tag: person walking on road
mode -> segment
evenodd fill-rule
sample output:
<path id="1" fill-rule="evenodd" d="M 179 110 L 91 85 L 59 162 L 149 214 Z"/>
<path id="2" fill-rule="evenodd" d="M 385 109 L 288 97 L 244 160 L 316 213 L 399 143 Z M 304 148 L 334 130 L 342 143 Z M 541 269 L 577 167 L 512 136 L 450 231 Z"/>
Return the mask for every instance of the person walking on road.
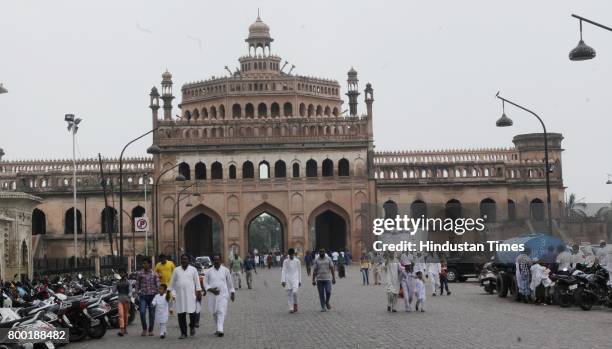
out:
<path id="1" fill-rule="evenodd" d="M 256 269 L 257 263 L 253 257 L 252 255 L 249 255 L 243 264 L 246 276 L 245 275 L 248 289 L 252 289 L 253 278 L 253 274 L 257 274 L 257 270 Z"/>
<path id="2" fill-rule="evenodd" d="M 531 253 L 531 249 L 529 247 L 525 247 L 523 252 L 518 255 L 516 259 L 516 279 L 518 290 L 519 295 L 517 300 L 520 301 L 521 299 L 526 303 L 528 303 L 531 297 L 531 293 L 530 284 L 531 274 L 530 270 L 532 262 L 531 258 L 529 257 Z"/>
<path id="3" fill-rule="evenodd" d="M 152 303 L 155 308 L 155 321 L 159 324 L 159 328 L 160 338 L 163 339 L 165 338 L 171 299 L 171 293 L 167 289 L 167 285 L 162 283 L 159 288 L 158 293 L 153 299 Z"/>
<path id="4" fill-rule="evenodd" d="M 362 276 L 363 285 L 369 285 L 369 270 L 371 266 L 370 260 L 366 254 L 363 254 L 361 258 L 360 265 L 360 269 Z"/>
<path id="5" fill-rule="evenodd" d="M 231 273 L 233 281 L 233 285 L 238 285 L 239 290 L 241 287 L 241 275 L 244 270 L 243 264 L 242 260 L 238 254 L 235 254 L 233 259 L 230 262 Z"/>
<path id="6" fill-rule="evenodd" d="M 178 315 L 178 320 L 181 333 L 179 339 L 183 339 L 187 337 L 187 314 L 189 314 L 189 321 L 190 335 L 194 337 L 196 330 L 195 331 L 196 317 L 196 304 L 197 300 L 201 300 L 202 294 L 202 290 L 198 273 L 195 267 L 189 265 L 189 257 L 186 255 L 181 255 L 180 266 L 174 270 L 171 282 L 171 288 L 176 299 L 175 307 Z"/>
<path id="7" fill-rule="evenodd" d="M 120 331 L 117 336 L 123 336 L 127 334 L 127 327 L 129 320 L 129 313 L 131 302 L 130 300 L 131 292 L 130 293 L 131 286 L 126 273 L 125 269 L 120 269 L 119 272 L 121 279 L 117 281 L 116 286 L 117 291 L 118 295 L 118 305 L 119 325 Z M 2 293 L 2 289 L 0 287 L 0 299 L 3 299 Z"/>
<path id="8" fill-rule="evenodd" d="M 397 260 L 394 255 L 390 253 L 387 258 L 385 266 L 385 272 L 387 292 L 387 312 L 397 312 L 396 307 L 397 303 L 398 295 L 400 291 L 400 285 L 401 269 L 400 264 Z"/>
<path id="9" fill-rule="evenodd" d="M 413 270 L 413 266 L 411 263 L 405 265 L 402 271 L 402 284 L 404 295 L 405 308 L 406 312 L 410 312 L 412 309 L 412 304 L 415 293 L 415 286 L 416 276 Z"/>
<path id="10" fill-rule="evenodd" d="M 298 291 L 301 284 L 301 263 L 299 259 L 295 257 L 295 250 L 291 247 L 288 251 L 288 258 L 285 259 L 282 266 L 281 277 L 281 284 L 287 291 L 288 299 L 289 313 L 294 313 L 298 311 Z"/>
<path id="11" fill-rule="evenodd" d="M 317 286 L 321 308 L 321 313 L 331 309 L 330 301 L 332 285 L 336 283 L 334 265 L 330 257 L 326 256 L 325 249 L 320 249 L 318 257 L 314 259 L 312 281 L 313 286 Z"/>
<path id="12" fill-rule="evenodd" d="M 152 303 L 153 299 L 158 292 L 160 281 L 159 276 L 151 268 L 151 262 L 150 258 L 145 258 L 142 264 L 143 269 L 137 274 L 136 291 L 139 297 L 139 305 L 141 322 L 143 330 L 141 336 L 153 336 L 153 332 L 155 317 L 155 312 Z M 148 309 L 149 314 L 148 325 L 146 314 Z"/>
<path id="13" fill-rule="evenodd" d="M 160 283 L 163 284 L 169 285 L 170 283 L 175 266 L 173 262 L 168 260 L 164 253 L 159 256 L 160 261 L 156 264 L 155 268 L 155 272 L 159 275 Z"/>
<path id="14" fill-rule="evenodd" d="M 310 251 L 306 251 L 304 258 L 307 274 L 309 277 L 311 274 L 311 267 L 313 259 L 313 257 Z"/>
<path id="15" fill-rule="evenodd" d="M 209 309 L 213 317 L 215 323 L 216 329 L 215 335 L 219 337 L 224 337 L 224 322 L 227 310 L 228 302 L 229 297 L 233 303 L 235 300 L 235 290 L 232 282 L 232 278 L 229 271 L 226 267 L 221 265 L 221 258 L 218 254 L 213 257 L 213 268 L 211 268 L 206 272 L 205 279 L 206 292 L 209 293 L 208 303 Z"/>

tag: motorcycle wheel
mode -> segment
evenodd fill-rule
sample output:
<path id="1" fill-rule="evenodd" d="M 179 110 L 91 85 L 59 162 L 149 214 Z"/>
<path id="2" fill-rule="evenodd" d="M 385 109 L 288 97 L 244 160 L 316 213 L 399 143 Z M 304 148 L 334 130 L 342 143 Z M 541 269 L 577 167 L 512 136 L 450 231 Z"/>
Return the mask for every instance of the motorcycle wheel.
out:
<path id="1" fill-rule="evenodd" d="M 576 298 L 579 306 L 582 310 L 587 311 L 591 310 L 594 304 L 594 299 L 591 295 L 587 294 L 586 294 L 581 290 L 577 291 Z"/>
<path id="2" fill-rule="evenodd" d="M 84 339 L 87 335 L 87 331 L 85 328 L 81 328 L 75 325 L 69 329 L 69 342 L 78 342 Z"/>
<path id="3" fill-rule="evenodd" d="M 504 275 L 500 274 L 497 277 L 497 279 L 496 286 L 498 294 L 499 297 L 504 298 L 507 296 L 508 292 L 508 286 L 506 281 Z"/>
<path id="4" fill-rule="evenodd" d="M 97 339 L 103 338 L 107 330 L 107 326 L 105 321 L 101 320 L 99 324 L 95 326 L 89 328 L 88 334 L 90 338 Z"/>
<path id="5" fill-rule="evenodd" d="M 495 290 L 495 286 L 489 284 L 484 287 L 485 291 L 490 294 L 493 294 Z"/>

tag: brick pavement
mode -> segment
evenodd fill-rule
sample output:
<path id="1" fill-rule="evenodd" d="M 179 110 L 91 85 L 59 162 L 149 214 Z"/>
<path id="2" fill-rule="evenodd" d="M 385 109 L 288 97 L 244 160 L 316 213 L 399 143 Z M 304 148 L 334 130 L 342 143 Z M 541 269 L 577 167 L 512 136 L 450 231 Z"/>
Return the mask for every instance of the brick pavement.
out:
<path id="1" fill-rule="evenodd" d="M 612 326 L 612 310 L 602 308 L 586 312 L 577 308 L 563 309 L 556 306 L 536 306 L 515 303 L 511 300 L 485 294 L 476 283 L 450 284 L 452 296 L 427 297 L 427 313 L 406 313 L 402 311 L 392 314 L 387 312 L 384 286 L 362 286 L 358 267 L 350 267 L 346 278 L 338 281 L 332 292 L 332 312 L 320 313 L 316 288 L 305 282 L 300 291 L 300 313 L 287 314 L 286 295 L 280 284 L 280 269 L 262 270 L 255 278 L 253 290 L 238 290 L 236 303 L 230 303 L 224 338 L 212 336 L 215 330 L 207 308 L 202 315 L 201 326 L 195 337 L 178 341 L 178 328 L 175 316 L 169 319 L 169 336 L 164 340 L 154 337 L 141 338 L 138 320 L 128 329 L 130 334 L 123 338 L 116 337 L 116 330 L 112 330 L 101 340 L 70 344 L 69 349 L 166 348 L 170 346 L 184 348 L 396 348 L 610 348 L 610 330 Z M 403 309 L 403 300 L 399 299 L 399 309 Z"/>

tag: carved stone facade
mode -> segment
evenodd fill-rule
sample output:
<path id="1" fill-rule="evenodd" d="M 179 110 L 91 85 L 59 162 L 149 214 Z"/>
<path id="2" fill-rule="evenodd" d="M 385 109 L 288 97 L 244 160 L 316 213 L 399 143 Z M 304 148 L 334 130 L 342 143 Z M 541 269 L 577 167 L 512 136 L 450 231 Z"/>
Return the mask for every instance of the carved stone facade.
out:
<path id="1" fill-rule="evenodd" d="M 15 275 L 19 276 L 26 275 L 31 279 L 33 264 L 32 262 L 34 245 L 38 242 L 37 239 L 32 239 L 31 229 L 32 225 L 32 211 L 35 206 L 41 202 L 41 198 L 20 192 L 8 191 L 0 191 L 0 280 L 13 280 Z"/>
<path id="2" fill-rule="evenodd" d="M 250 227 L 257 217 L 266 214 L 275 218 L 282 243 L 277 248 L 284 250 L 290 247 L 303 251 L 315 248 L 350 249 L 357 258 L 374 238 L 370 228 L 373 219 L 384 215 L 383 205 L 395 205 L 399 214 L 410 214 L 415 203 L 431 211 L 450 202 L 466 207 L 481 207 L 484 201 L 499 220 L 528 218 L 541 210 L 540 206 L 546 199 L 545 190 L 542 134 L 516 135 L 513 148 L 473 150 L 374 152 L 373 132 L 373 87 L 369 84 L 360 92 L 357 73 L 352 67 L 347 74 L 348 108 L 344 108 L 338 81 L 292 74 L 293 69 L 281 64 L 281 58 L 271 53 L 272 38 L 268 26 L 257 17 L 246 39 L 248 54 L 239 58 L 239 68 L 225 76 L 186 84 L 181 87 L 180 118 L 174 118 L 172 103 L 174 99 L 172 75 L 167 71 L 162 75 L 161 94 L 155 86 L 150 93 L 153 132 L 152 158 L 130 159 L 124 169 L 127 186 L 124 206 L 129 215 L 136 206 L 145 207 L 156 220 L 152 226 L 155 248 L 159 253 L 174 254 L 185 252 L 196 255 L 236 251 L 243 255 L 255 247 Z M 71 256 L 66 213 L 71 206 L 71 163 L 67 161 L 2 161 L 0 165 L 0 188 L 35 192 L 46 200 L 38 207 L 46 216 L 45 255 Z M 100 255 L 108 253 L 110 247 L 103 232 L 104 195 L 101 190 L 98 161 L 93 160 L 78 161 L 80 204 L 88 218 L 85 231 L 97 242 Z M 563 198 L 561 134 L 549 134 L 553 216 L 558 217 Z M 117 161 L 104 161 L 103 169 L 115 185 L 107 194 L 108 206 L 117 207 Z M 138 180 L 143 173 L 151 176 L 150 183 L 159 183 L 153 205 L 144 204 L 144 182 Z M 143 253 L 143 235 L 135 235 L 136 252 Z M 364 93 L 365 113 L 358 113 L 358 98 Z M 125 219 L 124 231 L 131 232 L 131 220 Z M 128 232 L 124 244 L 131 249 L 131 236 Z"/>

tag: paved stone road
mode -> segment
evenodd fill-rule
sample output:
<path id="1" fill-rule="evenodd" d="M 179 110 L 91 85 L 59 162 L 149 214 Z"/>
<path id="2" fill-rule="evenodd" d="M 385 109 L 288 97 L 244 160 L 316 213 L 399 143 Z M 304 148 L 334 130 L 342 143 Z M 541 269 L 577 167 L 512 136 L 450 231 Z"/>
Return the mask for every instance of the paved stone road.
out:
<path id="1" fill-rule="evenodd" d="M 238 290 L 236 303 L 230 303 L 224 338 L 213 337 L 214 328 L 208 311 L 203 312 L 201 326 L 196 336 L 185 340 L 178 340 L 178 328 L 175 316 L 169 320 L 169 336 L 164 340 L 154 337 L 141 338 L 138 320 L 130 327 L 128 337 L 118 338 L 114 329 L 101 340 L 70 344 L 68 348 L 108 349 L 131 348 L 320 348 L 571 348 L 612 348 L 610 336 L 612 328 L 612 310 L 602 308 L 586 312 L 577 308 L 563 309 L 556 306 L 538 306 L 521 304 L 484 293 L 476 283 L 451 284 L 452 296 L 427 297 L 427 313 L 406 313 L 402 311 L 392 314 L 386 312 L 385 290 L 383 286 L 362 286 L 358 267 L 350 267 L 347 273 L 348 277 L 338 281 L 332 292 L 332 312 L 320 313 L 316 288 L 305 282 L 300 291 L 300 313 L 287 314 L 286 295 L 279 283 L 280 269 L 263 270 L 256 276 L 253 290 Z"/>

